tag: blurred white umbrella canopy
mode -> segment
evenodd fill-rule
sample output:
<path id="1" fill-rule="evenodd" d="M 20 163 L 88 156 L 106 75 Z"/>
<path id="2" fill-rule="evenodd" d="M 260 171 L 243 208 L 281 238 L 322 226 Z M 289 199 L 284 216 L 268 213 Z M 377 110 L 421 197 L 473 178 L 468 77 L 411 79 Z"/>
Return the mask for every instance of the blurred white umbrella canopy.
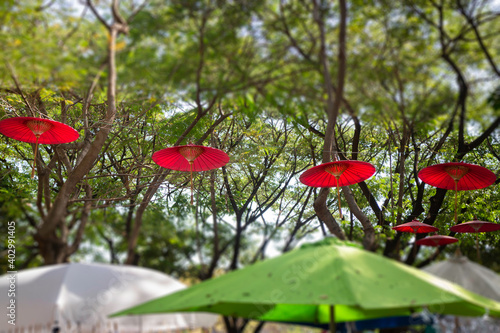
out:
<path id="1" fill-rule="evenodd" d="M 451 258 L 440 262 L 433 263 L 433 264 L 423 268 L 424 271 L 457 284 L 471 291 L 488 298 L 500 301 L 500 275 L 493 271 L 483 266 L 469 260 L 467 257 L 458 254 Z M 500 320 L 486 317 L 482 319 L 478 318 L 445 316 L 438 319 L 437 324 L 441 327 L 441 331 L 445 333 L 450 332 L 466 332 L 495 333 L 499 333 Z"/>
<path id="2" fill-rule="evenodd" d="M 56 325 L 63 332 L 110 332 L 115 333 L 144 332 L 213 326 L 218 318 L 214 314 L 190 313 L 159 315 L 133 316 L 108 319 L 108 315 L 155 298 L 186 288 L 184 284 L 165 274 L 149 269 L 132 266 L 124 266 L 105 264 L 70 263 L 40 267 L 0 276 L 0 305 L 4 310 L 10 306 L 11 299 L 15 299 L 15 326 L 8 323 L 9 319 L 0 321 L 0 332 L 42 332 L 51 332 Z M 15 297 L 6 297 L 14 281 Z"/>
<path id="3" fill-rule="evenodd" d="M 423 268 L 423 270 L 434 275 L 445 279 L 455 283 L 469 290 L 488 298 L 500 301 L 500 275 L 493 271 L 483 266 L 469 260 L 467 257 L 458 255 L 444 261 L 438 262 Z"/>

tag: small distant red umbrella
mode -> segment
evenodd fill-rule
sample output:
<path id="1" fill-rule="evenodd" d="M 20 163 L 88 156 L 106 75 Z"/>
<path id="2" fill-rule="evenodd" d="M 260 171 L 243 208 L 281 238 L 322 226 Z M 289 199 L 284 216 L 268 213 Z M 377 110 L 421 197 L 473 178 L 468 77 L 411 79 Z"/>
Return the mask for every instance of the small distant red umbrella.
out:
<path id="1" fill-rule="evenodd" d="M 342 214 L 340 200 L 340 194 L 339 187 L 355 184 L 363 181 L 371 177 L 376 171 L 375 167 L 371 163 L 355 160 L 344 160 L 325 163 L 311 168 L 307 170 L 300 176 L 299 180 L 305 185 L 315 187 L 337 187 L 337 193 L 340 217 L 342 218 Z"/>
<path id="2" fill-rule="evenodd" d="M 71 127 L 65 124 L 53 120 L 31 117 L 14 117 L 0 121 L 0 133 L 19 141 L 31 143 L 35 143 L 35 154 L 31 177 L 33 178 L 36 164 L 38 144 L 57 144 L 68 143 L 77 140 L 79 136 L 79 133 Z"/>
<path id="3" fill-rule="evenodd" d="M 457 191 L 468 190 L 475 190 L 487 187 L 495 182 L 496 178 L 495 174 L 486 168 L 478 165 L 471 164 L 460 162 L 452 162 L 429 166 L 423 169 L 418 174 L 419 178 L 426 183 L 435 187 L 455 191 L 455 223 L 457 223 Z"/>
<path id="4" fill-rule="evenodd" d="M 479 246 L 478 239 L 478 233 L 487 232 L 491 232 L 500 230 L 500 224 L 490 222 L 480 221 L 476 219 L 475 220 L 455 225 L 450 228 L 450 231 L 461 233 L 476 233 L 476 245 L 477 255 L 478 261 L 480 258 Z"/>
<path id="5" fill-rule="evenodd" d="M 413 220 L 413 221 L 398 225 L 393 227 L 392 229 L 400 232 L 417 233 L 425 233 L 436 232 L 440 229 L 429 224 L 423 223 L 417 220 Z"/>
<path id="6" fill-rule="evenodd" d="M 221 150 L 204 146 L 189 144 L 184 146 L 177 146 L 163 149 L 154 153 L 152 156 L 153 161 L 164 168 L 181 171 L 189 171 L 191 175 L 191 204 L 193 204 L 193 180 L 192 173 L 194 172 L 205 171 L 222 167 L 229 162 L 229 156 Z"/>
<path id="7" fill-rule="evenodd" d="M 426 246 L 432 246 L 437 247 L 443 245 L 451 244 L 459 241 L 458 240 L 458 239 L 454 237 L 442 235 L 432 235 L 434 236 L 429 236 L 424 238 L 417 241 L 416 240 L 416 244 Z"/>
<path id="8" fill-rule="evenodd" d="M 475 220 L 459 224 L 454 226 L 450 228 L 451 231 L 461 233 L 474 233 L 489 232 L 496 231 L 500 230 L 500 224 L 490 222 L 480 221 L 476 219 Z"/>

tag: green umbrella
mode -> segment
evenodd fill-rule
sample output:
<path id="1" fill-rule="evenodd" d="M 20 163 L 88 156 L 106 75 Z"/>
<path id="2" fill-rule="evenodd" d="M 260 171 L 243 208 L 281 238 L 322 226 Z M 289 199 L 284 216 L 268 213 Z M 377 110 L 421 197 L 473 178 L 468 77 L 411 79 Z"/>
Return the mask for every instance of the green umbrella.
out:
<path id="1" fill-rule="evenodd" d="M 218 313 L 227 316 L 242 317 L 256 320 L 324 324 L 330 323 L 330 327 L 334 332 L 334 321 L 342 322 L 402 315 L 409 315 L 426 307 L 432 312 L 447 314 L 471 316 L 480 316 L 486 313 L 495 316 L 500 316 L 500 303 L 483 297 L 468 291 L 459 286 L 416 269 L 364 250 L 351 243 L 329 238 L 323 241 L 303 247 L 275 258 L 270 259 L 201 283 L 181 291 L 120 312 L 112 316 L 190 311 Z"/>

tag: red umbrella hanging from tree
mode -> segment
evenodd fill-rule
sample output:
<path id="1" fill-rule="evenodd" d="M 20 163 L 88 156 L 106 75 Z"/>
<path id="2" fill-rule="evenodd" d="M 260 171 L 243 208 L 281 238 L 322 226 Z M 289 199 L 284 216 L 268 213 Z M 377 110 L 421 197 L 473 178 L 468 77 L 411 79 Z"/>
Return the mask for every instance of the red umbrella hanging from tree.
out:
<path id="1" fill-rule="evenodd" d="M 391 229 L 401 232 L 414 233 L 414 234 L 421 233 L 425 233 L 436 232 L 440 229 L 429 224 L 423 223 L 415 219 L 413 221 L 398 225 L 399 226 L 395 226 Z"/>
<path id="2" fill-rule="evenodd" d="M 305 185 L 313 187 L 337 187 L 337 197 L 339 208 L 340 217 L 342 218 L 339 187 L 351 185 L 361 182 L 371 177 L 376 171 L 375 167 L 371 163 L 354 160 L 344 160 L 325 163 L 311 168 L 302 173 L 299 179 Z"/>
<path id="3" fill-rule="evenodd" d="M 190 171 L 191 191 L 191 204 L 193 204 L 193 172 L 205 171 L 222 167 L 229 162 L 229 156 L 221 150 L 209 147 L 198 145 L 189 144 L 184 146 L 177 146 L 163 149 L 154 153 L 152 156 L 153 161 L 157 164 L 168 169 L 180 171 Z"/>
<path id="4" fill-rule="evenodd" d="M 476 248 L 478 261 L 480 260 L 480 256 L 478 238 L 478 234 L 484 232 L 491 232 L 500 230 L 500 224 L 490 222 L 480 221 L 476 219 L 475 220 L 455 225 L 450 228 L 450 231 L 461 233 L 476 233 Z"/>
<path id="5" fill-rule="evenodd" d="M 14 117 L 0 121 L 0 133 L 19 141 L 30 143 L 35 143 L 34 161 L 33 164 L 31 178 L 34 177 L 38 148 L 38 144 L 57 144 L 68 143 L 77 140 L 79 136 L 78 132 L 70 126 L 53 120 L 31 117 Z"/>
<path id="6" fill-rule="evenodd" d="M 457 212 L 457 206 L 458 202 L 457 191 L 468 190 L 475 190 L 487 187 L 495 182 L 496 178 L 495 174 L 489 170 L 481 166 L 477 165 L 460 162 L 451 162 L 429 166 L 423 169 L 418 173 L 418 177 L 424 182 L 435 187 L 455 191 L 455 223 L 458 223 Z"/>
<path id="7" fill-rule="evenodd" d="M 442 235 L 432 235 L 416 241 L 416 244 L 420 245 L 437 247 L 443 245 L 451 244 L 459 241 L 458 240 L 458 239 L 454 237 Z"/>

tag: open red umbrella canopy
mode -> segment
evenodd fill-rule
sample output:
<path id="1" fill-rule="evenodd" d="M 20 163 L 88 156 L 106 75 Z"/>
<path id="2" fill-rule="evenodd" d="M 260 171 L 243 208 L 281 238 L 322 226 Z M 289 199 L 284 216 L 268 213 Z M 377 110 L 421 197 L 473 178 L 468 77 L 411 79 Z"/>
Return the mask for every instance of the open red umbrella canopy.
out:
<path id="1" fill-rule="evenodd" d="M 451 244 L 459 241 L 458 240 L 458 239 L 454 237 L 442 235 L 432 235 L 434 236 L 429 236 L 424 238 L 417 241 L 416 242 L 417 245 L 432 246 L 437 247 L 443 245 Z"/>
<path id="2" fill-rule="evenodd" d="M 344 160 L 325 163 L 311 168 L 302 173 L 299 179 L 304 185 L 315 187 L 337 187 L 337 193 L 340 217 L 342 218 L 339 187 L 355 184 L 363 181 L 371 177 L 376 171 L 375 167 L 371 163 L 355 160 Z"/>
<path id="3" fill-rule="evenodd" d="M 440 229 L 429 224 L 423 223 L 417 220 L 413 220 L 413 221 L 398 225 L 393 227 L 392 229 L 400 232 L 417 233 L 425 233 L 436 232 Z"/>
<path id="4" fill-rule="evenodd" d="M 209 147 L 189 144 L 184 146 L 176 146 L 163 149 L 154 153 L 152 156 L 153 161 L 164 168 L 181 171 L 187 171 L 191 173 L 191 204 L 193 204 L 193 181 L 192 172 L 205 171 L 222 167 L 228 163 L 230 158 L 226 153 L 221 150 Z"/>
<path id="5" fill-rule="evenodd" d="M 484 167 L 477 165 L 460 162 L 451 162 L 429 166 L 423 169 L 418 173 L 418 177 L 424 182 L 435 187 L 450 190 L 456 190 L 460 191 L 465 190 L 474 190 L 484 188 L 492 184 L 496 181 L 496 177 L 494 173 Z"/>
<path id="6" fill-rule="evenodd" d="M 484 188 L 492 184 L 496 181 L 496 177 L 494 173 L 484 167 L 477 165 L 460 162 L 451 162 L 429 166 L 423 169 L 418 173 L 418 177 L 424 182 L 435 187 L 455 191 L 455 223 L 458 223 L 457 208 L 457 191 L 468 190 L 474 190 Z"/>
<path id="7" fill-rule="evenodd" d="M 491 232 L 500 230 L 500 224 L 490 222 L 480 221 L 476 219 L 475 220 L 455 225 L 450 228 L 450 232 L 451 231 L 459 233 L 476 233 L 476 248 L 478 261 L 480 260 L 479 241 L 478 237 L 478 233 L 487 232 Z"/>
<path id="8" fill-rule="evenodd" d="M 31 117 L 14 117 L 0 121 L 0 133 L 19 141 L 31 143 L 36 143 L 38 137 L 38 143 L 43 144 L 57 144 L 68 143 L 77 140 L 79 137 L 79 133 L 71 127 L 63 123 L 47 119 Z"/>
<path id="9" fill-rule="evenodd" d="M 31 143 L 35 143 L 35 153 L 31 177 L 33 179 L 35 170 L 38 147 L 38 143 L 45 144 L 59 144 L 71 142 L 77 140 L 79 136 L 79 133 L 71 127 L 65 124 L 53 120 L 31 117 L 14 117 L 0 121 L 0 133 L 19 141 Z"/>
<path id="10" fill-rule="evenodd" d="M 347 186 L 361 182 L 371 177 L 376 171 L 375 167 L 371 163 L 354 160 L 344 160 L 325 163 L 311 168 L 307 170 L 300 176 L 299 180 L 305 185 L 315 187 L 330 187 Z"/>
<path id="11" fill-rule="evenodd" d="M 471 221 L 452 226 L 450 229 L 450 231 L 461 233 L 474 233 L 489 232 L 496 231 L 500 230 L 500 224 L 495 223 L 476 220 Z"/>
<path id="12" fill-rule="evenodd" d="M 204 146 L 190 144 L 190 145 L 172 147 L 163 149 L 154 153 L 152 156 L 153 161 L 164 168 L 181 171 L 205 171 L 222 167 L 229 162 L 229 156 L 221 150 Z"/>

